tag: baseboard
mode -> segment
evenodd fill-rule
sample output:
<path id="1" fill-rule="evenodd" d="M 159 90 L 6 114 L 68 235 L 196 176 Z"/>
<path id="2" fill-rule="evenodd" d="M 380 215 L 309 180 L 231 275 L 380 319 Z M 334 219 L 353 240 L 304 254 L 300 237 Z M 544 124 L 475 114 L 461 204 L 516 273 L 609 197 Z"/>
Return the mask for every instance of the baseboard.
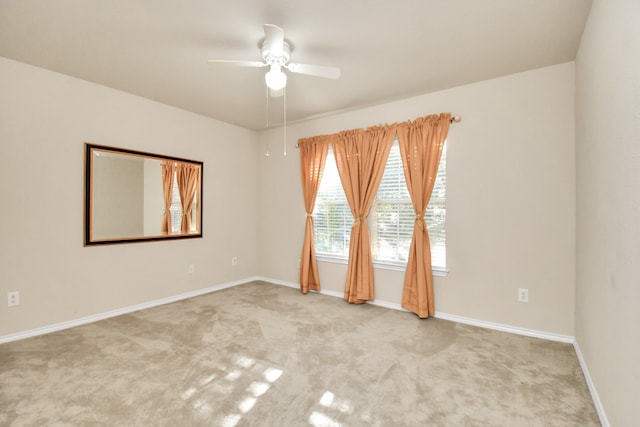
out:
<path id="1" fill-rule="evenodd" d="M 300 289 L 300 284 L 298 283 L 269 278 L 259 276 L 256 280 L 270 283 L 288 287 L 296 289 Z M 327 290 L 313 291 L 313 290 L 309 292 L 316 293 L 336 297 L 343 297 L 343 294 L 338 292 Z"/>
<path id="2" fill-rule="evenodd" d="M 144 309 L 150 308 L 209 293 L 255 281 L 262 281 L 293 288 L 299 289 L 299 283 L 285 281 L 259 276 L 255 276 L 189 292 L 157 300 L 130 306 L 76 319 L 4 336 L 0 336 L 0 344 L 62 330 L 77 326 Z M 434 317 L 455 322 L 537 338 L 576 344 L 574 337 L 538 331 L 464 317 L 437 312 Z M 367 303 L 401 311 L 407 311 L 399 304 L 376 300 Z M 320 290 L 320 294 L 336 297 L 343 298 L 343 293 L 329 290 Z M 584 375 L 587 376 L 587 370 Z"/>
<path id="3" fill-rule="evenodd" d="M 301 288 L 300 287 L 299 283 L 285 281 L 264 277 L 259 276 L 257 280 L 270 283 L 293 288 L 297 289 Z M 368 304 L 376 305 L 396 310 L 407 311 L 398 304 L 390 303 L 385 301 L 375 300 L 373 301 L 367 301 Z M 319 291 L 311 291 L 309 292 L 317 293 L 334 297 L 343 298 L 345 293 L 328 290 L 323 289 Z"/>
<path id="4" fill-rule="evenodd" d="M 256 281 L 258 277 L 251 277 L 232 282 L 229 282 L 165 298 L 113 310 L 72 320 L 46 326 L 3 336 L 0 336 L 0 344 L 6 343 L 32 337 L 62 330 L 125 314 L 174 302 L 206 294 L 239 285 Z"/>
<path id="5" fill-rule="evenodd" d="M 611 427 L 596 389 L 590 376 L 588 368 L 581 351 L 578 342 L 576 338 L 573 343 L 576 354 L 584 376 L 593 401 L 600 420 L 601 425 L 604 427 Z"/>
<path id="6" fill-rule="evenodd" d="M 574 337 L 512 326 L 508 325 L 484 321 L 440 312 L 436 312 L 434 317 L 459 323 L 516 334 L 526 336 L 548 340 L 574 344 Z M 268 278 L 259 276 L 256 280 L 299 289 L 300 285 L 297 283 Z M 401 311 L 409 312 L 399 304 L 378 300 L 368 301 L 369 305 L 370 304 Z M 320 290 L 320 294 L 343 298 L 343 293 L 339 292 L 324 290 Z"/>
<path id="7" fill-rule="evenodd" d="M 484 321 L 440 312 L 436 312 L 434 317 L 442 319 L 489 329 L 491 329 L 536 338 L 573 344 L 574 342 L 574 337 L 570 336 L 535 330 L 497 323 Z"/>

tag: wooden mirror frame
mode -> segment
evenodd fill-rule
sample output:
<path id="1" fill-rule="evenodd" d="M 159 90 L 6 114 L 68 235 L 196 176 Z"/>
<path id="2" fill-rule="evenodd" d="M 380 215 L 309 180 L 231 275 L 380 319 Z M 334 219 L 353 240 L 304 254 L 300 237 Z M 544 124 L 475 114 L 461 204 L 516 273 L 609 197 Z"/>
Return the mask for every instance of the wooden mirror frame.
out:
<path id="1" fill-rule="evenodd" d="M 176 239 L 202 238 L 203 189 L 203 162 L 181 158 L 100 145 L 85 143 L 84 239 L 84 246 L 111 244 L 130 243 Z M 150 197 L 145 191 L 144 172 L 145 167 L 155 167 L 154 161 L 158 161 L 158 165 L 165 161 L 195 165 L 199 168 L 199 180 L 196 190 L 195 231 L 187 233 L 180 232 L 164 233 L 159 230 L 155 232 L 145 232 L 145 220 L 144 205 Z M 97 237 L 94 211 L 96 207 L 94 202 L 95 168 L 94 159 L 99 157 L 102 152 L 106 158 L 118 159 L 121 155 L 125 160 L 136 160 L 143 159 L 138 168 L 142 168 L 142 189 L 137 191 L 141 191 L 142 197 L 142 207 L 141 212 L 136 212 L 136 221 L 142 221 L 142 232 L 132 234 L 125 232 L 117 232 L 104 236 Z M 153 210 L 158 209 L 158 218 L 163 216 L 165 208 L 162 193 L 162 181 L 161 170 L 159 166 L 157 176 L 159 189 L 153 186 Z M 118 173 L 118 177 L 121 181 L 119 189 L 124 187 L 122 185 L 126 175 Z M 156 223 L 161 225 L 162 221 L 153 216 L 154 231 Z M 160 206 L 156 206 L 158 201 L 158 190 L 160 195 Z M 113 223 L 126 223 L 126 221 L 117 220 Z M 143 215 L 139 220 L 137 214 Z M 137 223 L 137 229 L 141 226 Z M 119 194 L 117 190 L 113 193 Z M 139 175 L 139 171 L 134 172 Z M 102 185 L 105 181 L 100 181 Z M 109 221 L 114 218 L 110 217 Z"/>

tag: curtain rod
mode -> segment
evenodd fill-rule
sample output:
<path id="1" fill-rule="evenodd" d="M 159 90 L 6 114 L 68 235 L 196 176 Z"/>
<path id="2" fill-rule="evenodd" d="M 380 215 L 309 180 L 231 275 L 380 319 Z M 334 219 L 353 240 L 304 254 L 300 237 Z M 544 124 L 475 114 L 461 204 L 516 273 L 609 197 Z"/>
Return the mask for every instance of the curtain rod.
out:
<path id="1" fill-rule="evenodd" d="M 462 119 L 461 116 L 457 115 L 452 117 L 451 116 L 450 123 L 457 123 L 461 122 Z M 295 148 L 299 148 L 299 143 L 297 142 L 296 141 Z"/>

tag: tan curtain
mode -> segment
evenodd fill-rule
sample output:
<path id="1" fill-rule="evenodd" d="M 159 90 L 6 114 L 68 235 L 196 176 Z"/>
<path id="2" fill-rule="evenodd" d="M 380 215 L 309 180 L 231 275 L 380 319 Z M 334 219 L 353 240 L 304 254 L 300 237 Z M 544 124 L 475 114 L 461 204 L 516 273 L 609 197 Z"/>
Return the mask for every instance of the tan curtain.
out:
<path id="1" fill-rule="evenodd" d="M 443 113 L 439 115 L 431 115 L 398 125 L 397 132 L 406 181 L 416 216 L 413 234 L 405 276 L 402 301 L 402 307 L 415 313 L 423 319 L 435 314 L 432 271 L 430 243 L 427 227 L 424 217 L 426 210 L 435 182 L 440 159 L 450 124 L 450 113 Z"/>
<path id="2" fill-rule="evenodd" d="M 196 165 L 183 163 L 179 163 L 176 171 L 177 183 L 181 200 L 182 212 L 183 212 L 181 224 L 181 229 L 182 233 L 189 233 L 191 229 L 193 204 L 199 181 L 200 167 Z"/>
<path id="3" fill-rule="evenodd" d="M 373 267 L 368 226 L 366 219 L 377 192 L 394 138 L 397 126 L 393 125 L 372 127 L 365 130 L 359 129 L 348 131 L 340 132 L 333 144 L 337 167 L 339 174 L 354 220 L 351 230 L 347 277 L 345 285 L 345 299 L 351 303 L 363 303 L 374 298 L 374 290 Z"/>
<path id="4" fill-rule="evenodd" d="M 174 178 L 175 165 L 173 161 L 162 161 L 161 166 L 161 175 L 163 191 L 164 203 L 165 207 L 163 216 L 161 232 L 170 234 L 172 230 L 172 222 L 170 209 L 172 204 L 173 176 Z"/>
<path id="5" fill-rule="evenodd" d="M 306 221 L 304 238 L 300 266 L 300 281 L 301 291 L 306 294 L 310 290 L 320 290 L 320 284 L 314 242 L 314 224 L 312 215 L 318 190 L 325 164 L 329 146 L 329 137 L 325 136 L 318 136 L 299 140 L 302 184 L 304 201 L 306 213 Z"/>

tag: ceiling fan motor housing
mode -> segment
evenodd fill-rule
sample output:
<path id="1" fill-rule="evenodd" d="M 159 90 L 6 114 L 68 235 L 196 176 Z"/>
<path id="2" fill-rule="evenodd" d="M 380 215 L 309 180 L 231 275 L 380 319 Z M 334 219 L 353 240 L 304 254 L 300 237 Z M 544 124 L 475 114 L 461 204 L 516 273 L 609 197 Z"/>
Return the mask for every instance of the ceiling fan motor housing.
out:
<path id="1" fill-rule="evenodd" d="M 277 53 L 272 51 L 266 40 L 262 44 L 261 50 L 262 56 L 265 61 L 268 65 L 285 65 L 289 61 L 290 57 L 291 49 L 289 44 L 287 41 L 283 41 L 282 51 L 280 55 Z"/>

